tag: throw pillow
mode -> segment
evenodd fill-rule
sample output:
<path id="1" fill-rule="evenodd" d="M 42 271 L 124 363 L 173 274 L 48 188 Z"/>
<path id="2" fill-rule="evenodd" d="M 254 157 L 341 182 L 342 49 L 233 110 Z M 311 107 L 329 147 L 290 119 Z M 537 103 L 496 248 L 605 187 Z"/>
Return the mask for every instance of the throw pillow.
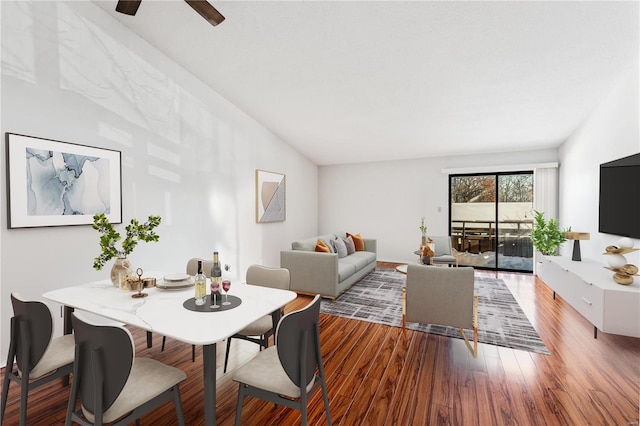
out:
<path id="1" fill-rule="evenodd" d="M 332 240 L 332 244 L 333 244 L 335 248 L 339 258 L 343 258 L 347 256 L 347 249 L 345 243 L 339 238 L 334 239 L 336 240 Z"/>
<path id="2" fill-rule="evenodd" d="M 317 239 L 315 250 L 316 252 L 320 252 L 331 253 L 331 252 L 330 248 L 322 241 L 323 240 Z"/>
<path id="3" fill-rule="evenodd" d="M 341 239 L 344 241 L 347 250 L 347 254 L 350 255 L 354 253 L 356 251 L 354 242 L 352 237 L 350 236 L 346 238 Z"/>
<path id="4" fill-rule="evenodd" d="M 335 253 L 336 252 L 332 244 L 332 243 L 331 239 L 321 238 L 319 239 L 329 248 L 329 252 L 331 253 Z"/>
<path id="5" fill-rule="evenodd" d="M 351 236 L 354 242 L 356 252 L 357 251 L 364 251 L 365 249 L 364 243 L 363 239 L 360 234 L 356 234 L 356 235 L 348 233 L 346 233 L 347 237 Z"/>

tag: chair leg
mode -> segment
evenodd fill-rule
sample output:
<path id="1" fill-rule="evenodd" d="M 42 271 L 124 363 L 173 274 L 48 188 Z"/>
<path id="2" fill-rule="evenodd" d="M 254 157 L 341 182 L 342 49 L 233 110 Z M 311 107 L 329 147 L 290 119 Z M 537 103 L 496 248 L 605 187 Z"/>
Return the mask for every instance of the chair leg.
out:
<path id="1" fill-rule="evenodd" d="M 166 340 L 166 336 L 163 336 L 162 341 L 161 347 L 161 351 L 164 351 Z"/>
<path id="2" fill-rule="evenodd" d="M 402 330 L 403 334 L 405 333 L 406 329 L 406 287 L 403 287 L 402 290 Z"/>
<path id="3" fill-rule="evenodd" d="M 195 345 L 192 345 L 192 362 L 195 362 L 195 352 L 196 348 Z"/>
<path id="4" fill-rule="evenodd" d="M 21 389 L 20 406 L 20 426 L 26 426 L 27 410 L 28 388 L 29 384 L 28 373 L 25 375 L 23 371 L 23 375 L 20 380 Z"/>
<path id="5" fill-rule="evenodd" d="M 178 420 L 179 426 L 185 426 L 184 420 L 184 416 L 181 401 L 181 397 L 180 393 L 179 386 L 177 383 L 174 387 L 173 391 L 174 399 L 174 404 L 176 408 L 176 413 Z"/>
<path id="6" fill-rule="evenodd" d="M 4 419 L 4 417 L 6 406 L 6 402 L 8 394 L 9 386 L 9 374 L 11 374 L 10 369 L 13 366 L 7 365 L 5 368 L 5 373 L 3 382 L 2 395 L 0 403 L 1 404 L 0 413 L 0 419 Z"/>
<path id="7" fill-rule="evenodd" d="M 226 373 L 227 369 L 228 359 L 230 351 L 230 346 L 232 337 L 231 336 L 227 338 L 227 342 L 226 349 L 224 366 L 223 373 Z"/>
<path id="8" fill-rule="evenodd" d="M 332 426 L 332 424 L 329 405 L 327 388 L 326 387 L 326 383 L 324 379 L 325 378 L 322 378 L 321 385 L 323 394 L 323 398 L 327 417 L 327 421 L 329 426 Z"/>
<path id="9" fill-rule="evenodd" d="M 240 383 L 239 385 L 236 412 L 235 422 L 235 426 L 239 426 L 240 424 L 242 408 L 244 397 L 245 397 L 244 392 L 244 384 Z"/>

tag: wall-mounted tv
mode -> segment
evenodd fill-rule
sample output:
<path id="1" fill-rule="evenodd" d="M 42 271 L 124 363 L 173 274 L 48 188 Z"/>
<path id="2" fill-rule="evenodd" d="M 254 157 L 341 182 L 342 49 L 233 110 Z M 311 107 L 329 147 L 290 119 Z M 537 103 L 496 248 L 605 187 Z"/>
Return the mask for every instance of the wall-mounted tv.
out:
<path id="1" fill-rule="evenodd" d="M 609 162 L 600 165 L 599 219 L 599 232 L 640 239 L 640 153 Z"/>

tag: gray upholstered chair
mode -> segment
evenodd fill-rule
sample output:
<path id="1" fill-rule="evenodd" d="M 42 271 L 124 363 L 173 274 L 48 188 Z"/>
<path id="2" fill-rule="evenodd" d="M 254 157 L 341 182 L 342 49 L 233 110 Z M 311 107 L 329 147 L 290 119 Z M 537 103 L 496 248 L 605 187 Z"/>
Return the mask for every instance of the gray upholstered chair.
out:
<path id="1" fill-rule="evenodd" d="M 25 426 L 27 415 L 27 400 L 29 390 L 47 383 L 55 379 L 67 376 L 73 371 L 74 353 L 74 335 L 67 335 L 52 339 L 53 333 L 53 319 L 52 314 L 47 305 L 38 301 L 26 301 L 18 293 L 12 293 L 11 298 L 14 314 L 10 322 L 10 343 L 2 390 L 0 423 L 4 418 L 10 381 L 16 381 L 20 386 L 20 425 Z M 14 358 L 17 367 L 14 371 Z"/>
<path id="2" fill-rule="evenodd" d="M 435 247 L 434 252 L 434 256 L 432 259 L 432 264 L 437 265 L 441 264 L 452 265 L 458 266 L 458 255 L 457 250 L 452 247 L 451 238 L 450 236 L 433 236 L 429 238 L 431 238 L 434 243 Z"/>
<path id="3" fill-rule="evenodd" d="M 316 296 L 304 309 L 287 314 L 279 322 L 276 330 L 275 345 L 266 349 L 234 372 L 233 380 L 239 383 L 239 388 L 235 424 L 240 425 L 243 400 L 249 395 L 291 408 L 300 409 L 302 416 L 302 425 L 307 425 L 307 404 L 311 395 L 320 387 L 322 388 L 324 404 L 329 426 L 331 421 L 327 390 L 320 346 L 319 325 L 320 294 Z"/>
<path id="4" fill-rule="evenodd" d="M 74 422 L 83 425 L 100 425 L 113 422 L 113 425 L 125 425 L 135 420 L 137 425 L 140 416 L 173 399 L 176 409 L 178 423 L 184 426 L 184 420 L 178 384 L 187 378 L 183 371 L 152 359 L 135 357 L 135 347 L 133 339 L 129 331 L 123 327 L 96 325 L 76 312 L 72 316 L 75 338 L 75 352 L 76 362 L 74 366 L 72 388 L 66 415 L 66 425 L 70 426 Z M 79 396 L 81 406 L 76 411 L 76 401 Z"/>
<path id="5" fill-rule="evenodd" d="M 204 275 L 208 278 L 212 277 L 211 276 L 211 269 L 213 265 L 213 260 L 208 260 L 197 258 L 192 258 L 188 260 L 186 267 L 186 273 L 190 275 L 195 276 L 197 272 L 197 265 L 198 261 L 202 261 L 202 266 Z"/>
<path id="6" fill-rule="evenodd" d="M 270 336 L 274 334 L 275 327 L 283 312 L 281 310 L 274 313 L 262 317 L 232 336 L 227 339 L 224 368 L 226 373 L 231 342 L 231 338 L 237 338 L 249 341 L 259 345 L 260 349 L 268 347 L 268 341 Z M 290 274 L 288 269 L 282 268 L 274 268 L 258 265 L 251 265 L 248 269 L 246 275 L 246 283 L 248 284 L 280 289 L 289 290 L 290 284 Z"/>
<path id="7" fill-rule="evenodd" d="M 198 261 L 202 261 L 202 266 L 204 275 L 208 278 L 212 277 L 211 276 L 211 269 L 213 265 L 213 260 L 206 260 L 198 258 L 192 258 L 188 260 L 186 267 L 186 273 L 193 276 L 197 275 L 197 267 Z M 166 336 L 163 336 L 161 347 L 161 351 L 164 351 L 165 346 L 166 342 Z M 192 345 L 192 362 L 195 362 L 195 345 Z"/>
<path id="8" fill-rule="evenodd" d="M 433 266 L 409 264 L 407 268 L 405 304 L 405 318 L 403 318 L 403 332 L 405 328 L 405 321 L 410 322 L 458 327 L 466 343 L 475 357 L 477 353 L 478 330 L 477 325 L 477 298 L 474 294 L 474 269 L 470 267 L 448 268 L 440 268 Z M 473 329 L 474 335 L 474 345 L 472 349 L 463 329 Z"/>

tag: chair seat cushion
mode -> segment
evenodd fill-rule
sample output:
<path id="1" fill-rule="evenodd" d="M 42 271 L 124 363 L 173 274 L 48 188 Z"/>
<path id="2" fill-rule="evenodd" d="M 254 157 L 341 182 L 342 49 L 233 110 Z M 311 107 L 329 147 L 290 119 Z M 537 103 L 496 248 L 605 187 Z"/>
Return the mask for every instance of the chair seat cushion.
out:
<path id="1" fill-rule="evenodd" d="M 454 263 L 456 262 L 456 258 L 452 255 L 441 255 L 439 256 L 432 257 L 434 262 L 447 263 Z"/>
<path id="2" fill-rule="evenodd" d="M 29 374 L 29 379 L 36 379 L 54 371 L 68 364 L 73 363 L 75 355 L 75 342 L 73 334 L 69 334 L 51 340 L 42 358 Z"/>
<path id="3" fill-rule="evenodd" d="M 253 358 L 245 364 L 239 367 L 235 372 L 232 379 L 237 382 L 242 383 L 274 393 L 292 398 L 298 398 L 301 396 L 299 387 L 296 386 L 287 375 L 279 360 L 276 346 L 272 346 L 260 352 Z M 316 375 L 306 387 L 307 393 L 312 389 Z"/>
<path id="4" fill-rule="evenodd" d="M 104 413 L 103 422 L 109 423 L 125 415 L 146 402 L 151 400 L 185 379 L 186 375 L 182 370 L 169 366 L 155 360 L 146 358 L 135 358 L 135 360 L 129 377 L 119 396 L 110 408 Z M 83 414 L 89 421 L 94 422 L 94 416 L 82 407 Z"/>
<path id="5" fill-rule="evenodd" d="M 273 328 L 273 323 L 272 318 L 269 314 L 260 318 L 249 325 L 237 333 L 238 334 L 244 336 L 261 336 L 268 332 L 269 330 Z"/>

